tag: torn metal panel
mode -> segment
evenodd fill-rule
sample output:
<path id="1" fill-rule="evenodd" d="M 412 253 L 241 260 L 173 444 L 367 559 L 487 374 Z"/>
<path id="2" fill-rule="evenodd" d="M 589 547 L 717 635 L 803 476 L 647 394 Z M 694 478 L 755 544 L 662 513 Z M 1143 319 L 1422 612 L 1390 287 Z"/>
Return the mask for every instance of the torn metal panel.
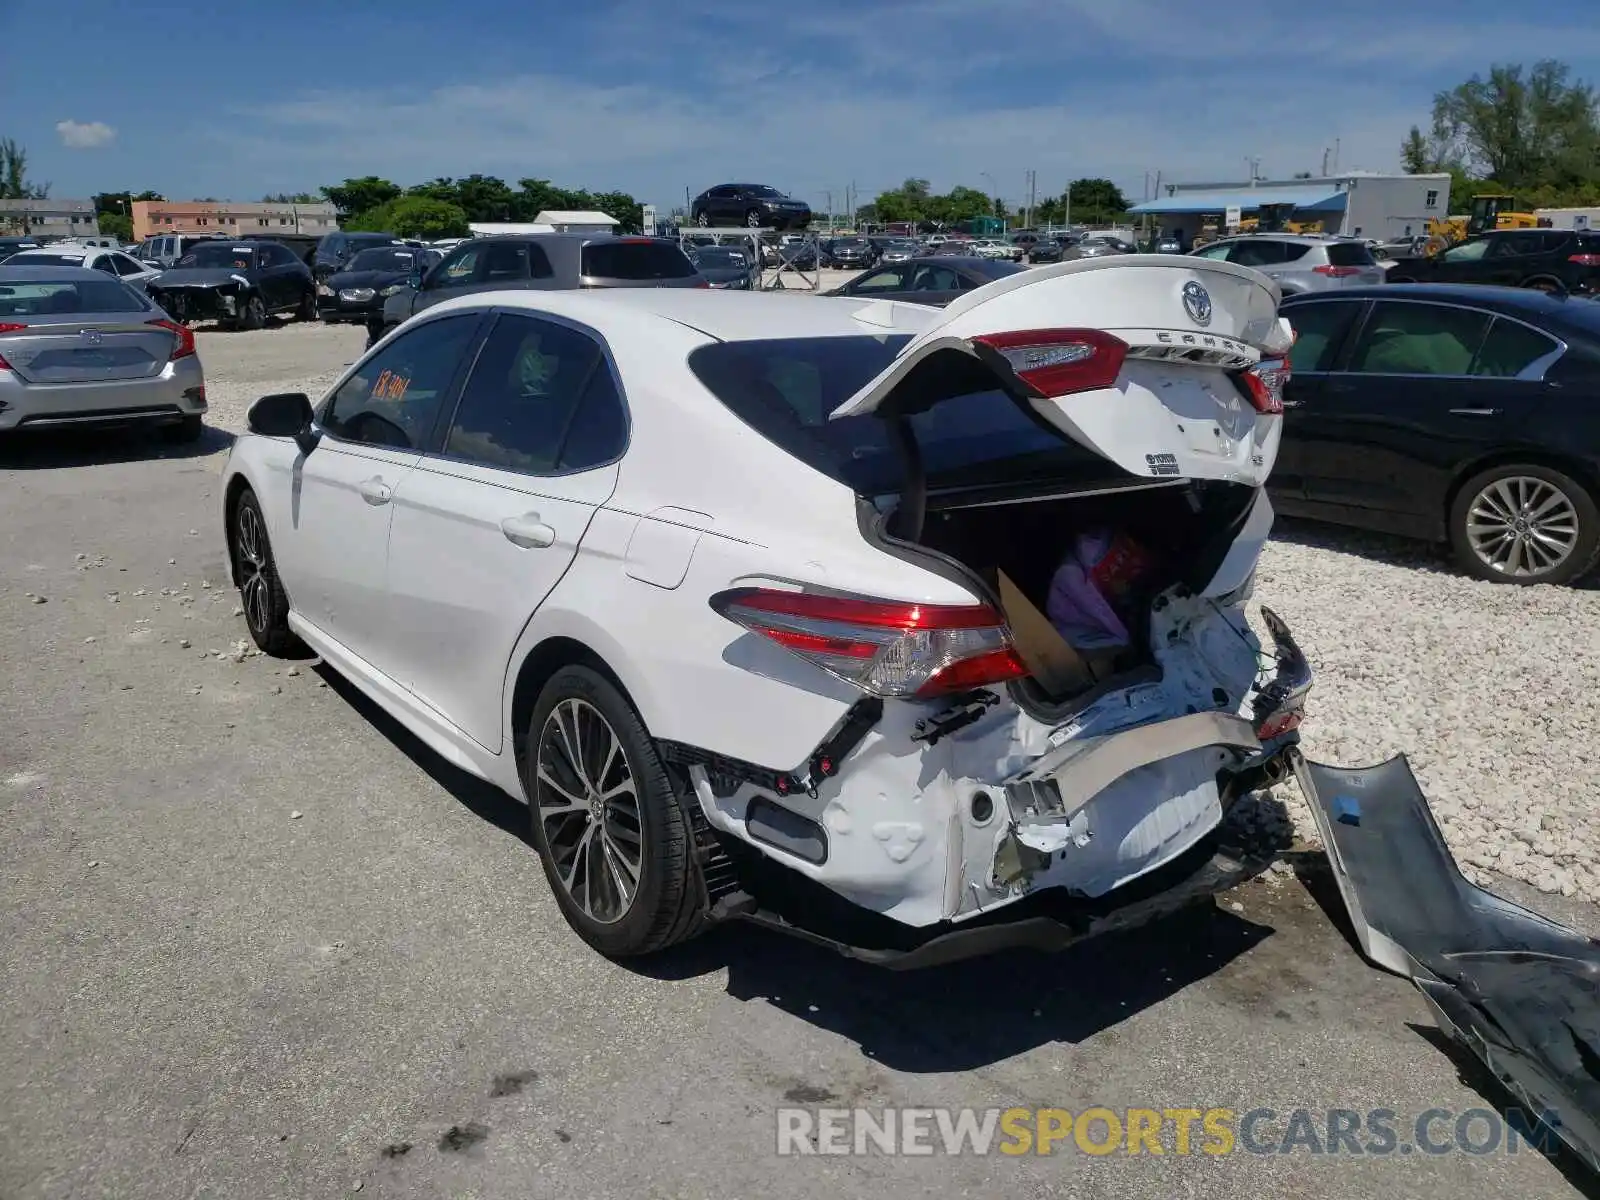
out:
<path id="1" fill-rule="evenodd" d="M 1316 820 L 1363 953 L 1377 964 L 1415 981 L 1443 1029 L 1477 1056 L 1530 1114 L 1555 1114 L 1550 1127 L 1594 1170 L 1600 1173 L 1600 943 L 1470 884 L 1459 872 L 1404 755 L 1369 768 L 1337 768 L 1309 762 L 1295 752 L 1295 771 Z"/>

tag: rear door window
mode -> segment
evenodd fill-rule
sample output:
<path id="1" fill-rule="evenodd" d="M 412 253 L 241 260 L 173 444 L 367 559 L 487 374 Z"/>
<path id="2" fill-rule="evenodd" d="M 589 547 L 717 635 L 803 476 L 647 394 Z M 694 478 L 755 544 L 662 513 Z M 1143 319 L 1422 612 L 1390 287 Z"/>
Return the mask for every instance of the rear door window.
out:
<path id="1" fill-rule="evenodd" d="M 696 275 L 696 269 L 681 248 L 673 243 L 648 239 L 620 239 L 589 243 L 582 247 L 580 273 L 584 277 L 631 281 L 665 280 L 688 278 Z"/>
<path id="2" fill-rule="evenodd" d="M 474 337 L 479 321 L 479 313 L 452 315 L 407 330 L 359 366 L 326 403 L 320 423 L 329 434 L 340 439 L 402 449 L 425 449 L 447 392 Z"/>
<path id="3" fill-rule="evenodd" d="M 1492 318 L 1487 312 L 1448 305 L 1409 302 L 1377 301 L 1357 341 L 1348 370 L 1359 373 L 1430 376 L 1469 376 Z"/>
<path id="4" fill-rule="evenodd" d="M 611 461 L 621 450 L 615 439 L 616 414 L 605 411 L 607 405 L 621 405 L 614 387 L 595 386 L 598 375 L 610 380 L 609 369 L 598 342 L 582 332 L 554 322 L 513 314 L 500 314 L 478 357 L 463 391 L 442 450 L 446 456 L 490 467 L 538 476 L 583 469 Z M 592 400 L 599 411 L 577 418 Z"/>
<path id="5" fill-rule="evenodd" d="M 1249 267 L 1257 267 L 1280 264 L 1286 261 L 1286 248 L 1284 243 L 1271 240 L 1253 240 L 1233 243 L 1227 258 L 1229 262 Z"/>
<path id="6" fill-rule="evenodd" d="M 911 291 L 950 291 L 959 290 L 961 286 L 961 277 L 957 272 L 947 267 L 932 265 L 919 265 L 913 277 Z"/>

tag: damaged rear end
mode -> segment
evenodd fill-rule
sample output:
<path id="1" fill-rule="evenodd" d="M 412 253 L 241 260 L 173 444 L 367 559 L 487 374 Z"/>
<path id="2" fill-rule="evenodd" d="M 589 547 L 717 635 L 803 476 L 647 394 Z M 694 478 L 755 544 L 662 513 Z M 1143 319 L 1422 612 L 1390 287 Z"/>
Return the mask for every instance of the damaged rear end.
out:
<path id="1" fill-rule="evenodd" d="M 1151 916 L 1238 880 L 1209 857 L 1210 840 L 1232 795 L 1282 774 L 1311 678 L 1284 623 L 1263 609 L 1272 650 L 1264 652 L 1244 613 L 1273 514 L 1262 487 L 1277 451 L 1290 331 L 1277 317 L 1278 292 L 1263 276 L 1224 263 L 1134 256 L 1071 263 L 1001 280 L 947 307 L 803 438 L 790 429 L 761 430 L 856 490 L 861 534 L 912 593 L 915 573 L 928 572 L 971 597 L 971 604 L 938 606 L 749 583 L 713 598 L 723 615 L 858 688 L 865 696 L 812 763 L 761 788 L 701 787 L 710 820 L 728 832 L 783 851 L 750 817 L 763 806 L 781 809 L 788 840 L 810 852 L 773 855 L 854 902 L 927 934 L 910 953 L 865 953 L 906 966 L 1023 941 L 1054 946 L 1133 915 Z M 1011 905 L 1046 893 L 1080 903 L 1083 920 L 1008 921 Z M 696 368 L 723 398 L 734 378 Z M 869 327 L 883 315 L 869 305 L 859 317 Z"/>

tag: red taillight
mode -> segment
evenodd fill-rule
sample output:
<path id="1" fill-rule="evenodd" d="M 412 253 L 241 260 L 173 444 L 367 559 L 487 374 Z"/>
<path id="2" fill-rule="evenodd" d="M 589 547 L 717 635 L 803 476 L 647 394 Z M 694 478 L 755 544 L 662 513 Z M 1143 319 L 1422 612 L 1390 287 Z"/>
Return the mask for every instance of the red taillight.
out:
<path id="1" fill-rule="evenodd" d="M 761 634 L 832 675 L 872 695 L 893 698 L 931 697 L 1017 678 L 1028 672 L 1015 652 L 1003 617 L 988 605 L 942 606 L 838 597 L 760 588 L 739 588 L 712 596 L 711 605 L 717 612 L 752 632 Z"/>
<path id="2" fill-rule="evenodd" d="M 1313 268 L 1313 272 L 1322 275 L 1337 278 L 1344 278 L 1358 275 L 1362 272 L 1362 267 L 1352 266 L 1319 265 Z"/>
<path id="3" fill-rule="evenodd" d="M 1569 256 L 1569 262 L 1578 265 L 1588 267 L 1600 267 L 1600 254 L 1586 253 L 1581 253 Z"/>
<path id="4" fill-rule="evenodd" d="M 177 341 L 168 361 L 172 361 L 196 354 L 196 343 L 192 331 L 185 326 L 167 319 L 155 319 L 145 323 L 166 329 L 175 334 Z"/>
<path id="5" fill-rule="evenodd" d="M 26 331 L 29 327 L 23 324 L 16 323 L 0 322 L 0 334 L 5 334 Z M 0 370 L 12 370 L 11 366 L 4 356 L 0 354 Z"/>
<path id="6" fill-rule="evenodd" d="M 1298 707 L 1269 716 L 1257 729 L 1258 739 L 1264 742 L 1300 727 L 1304 718 L 1304 712 Z"/>
<path id="7" fill-rule="evenodd" d="M 1283 412 L 1284 390 L 1292 372 L 1287 359 L 1264 359 L 1243 374 L 1242 379 L 1246 395 L 1253 407 L 1262 414 L 1279 414 Z"/>
<path id="8" fill-rule="evenodd" d="M 696 288 L 709 288 L 710 284 L 707 280 L 701 279 L 693 285 Z"/>
<path id="9" fill-rule="evenodd" d="M 1095 329 L 1046 329 L 989 334 L 971 338 L 973 344 L 999 360 L 1038 398 L 1053 398 L 1114 386 L 1129 348 L 1126 343 L 1111 334 Z"/>

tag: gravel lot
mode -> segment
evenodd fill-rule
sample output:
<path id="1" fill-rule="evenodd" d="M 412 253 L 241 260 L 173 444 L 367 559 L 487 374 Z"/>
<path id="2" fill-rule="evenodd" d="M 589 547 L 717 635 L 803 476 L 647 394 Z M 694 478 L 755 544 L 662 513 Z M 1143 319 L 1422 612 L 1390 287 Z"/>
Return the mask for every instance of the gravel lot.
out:
<path id="1" fill-rule="evenodd" d="M 1257 598 L 1282 614 L 1316 667 L 1317 680 L 1303 737 L 1310 756 L 1341 764 L 1367 764 L 1407 752 L 1458 860 L 1469 873 L 1491 869 L 1550 893 L 1600 902 L 1600 647 L 1586 631 L 1600 628 L 1600 587 L 1515 589 L 1465 578 L 1428 546 L 1285 521 L 1260 566 Z M 259 394 L 298 389 L 318 397 L 362 350 L 365 332 L 354 326 L 285 325 L 253 334 L 199 333 L 199 347 L 207 369 L 212 424 L 231 433 L 242 429 L 245 410 Z M 1299 839 L 1314 839 L 1314 828 L 1294 783 L 1272 790 Z M 1261 807 L 1263 832 L 1287 841 L 1273 806 Z"/>
<path id="2" fill-rule="evenodd" d="M 0 986 L 0 1196 L 13 1197 L 624 1197 L 1012 1196 L 1221 1195 L 1369 1200 L 1501 1195 L 1554 1200 L 1592 1187 L 1569 1162 L 1532 1153 L 1327 1159 L 1318 1156 L 776 1159 L 773 1110 L 780 1105 L 1104 1105 L 1478 1109 L 1501 1101 L 1479 1071 L 1442 1051 L 1415 989 L 1364 964 L 1340 931 L 1338 902 L 1313 853 L 1171 923 L 1053 957 L 1006 956 L 908 976 L 878 971 L 770 934 L 729 927 L 661 960 L 628 968 L 597 957 L 565 929 L 528 845 L 520 806 L 439 761 L 328 670 L 251 655 L 226 572 L 215 505 L 222 450 L 259 393 L 323 389 L 361 350 L 360 329 L 286 325 L 250 334 L 200 332 L 215 428 L 194 448 L 105 434 L 0 448 Z M 1396 747 L 1412 752 L 1464 856 L 1525 810 L 1550 819 L 1522 856 L 1556 866 L 1570 837 L 1573 896 L 1542 896 L 1491 867 L 1480 871 L 1497 889 L 1595 934 L 1593 837 L 1578 793 L 1592 783 L 1595 679 L 1595 592 L 1501 590 L 1438 573 L 1426 554 L 1382 562 L 1368 543 L 1292 528 L 1264 562 L 1259 593 L 1294 626 L 1322 672 L 1306 737 L 1314 754 L 1360 762 Z M 1288 835 L 1270 801 L 1257 807 L 1262 833 Z"/>

